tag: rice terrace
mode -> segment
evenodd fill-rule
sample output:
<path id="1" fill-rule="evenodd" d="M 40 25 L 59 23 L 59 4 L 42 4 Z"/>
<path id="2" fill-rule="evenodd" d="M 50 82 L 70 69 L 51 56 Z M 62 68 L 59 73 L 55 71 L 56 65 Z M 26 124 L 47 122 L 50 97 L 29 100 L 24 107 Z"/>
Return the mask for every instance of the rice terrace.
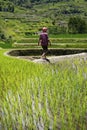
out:
<path id="1" fill-rule="evenodd" d="M 44 1 L 38 0 L 0 0 L 0 130 L 87 130 L 87 0 L 42 0 Z M 39 37 L 42 31 L 43 26 L 48 28 L 47 32 L 49 36 L 51 43 L 48 47 L 48 51 L 46 54 L 46 58 L 41 58 L 42 52 L 42 47 L 38 43 Z"/>

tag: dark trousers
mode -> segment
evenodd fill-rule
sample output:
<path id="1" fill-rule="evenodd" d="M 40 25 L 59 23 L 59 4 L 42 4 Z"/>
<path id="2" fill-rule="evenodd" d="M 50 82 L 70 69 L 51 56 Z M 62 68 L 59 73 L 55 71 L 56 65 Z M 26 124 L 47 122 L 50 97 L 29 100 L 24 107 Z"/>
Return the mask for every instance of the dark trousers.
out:
<path id="1" fill-rule="evenodd" d="M 48 46 L 42 46 L 43 49 L 43 53 L 46 54 L 47 54 L 48 50 Z"/>

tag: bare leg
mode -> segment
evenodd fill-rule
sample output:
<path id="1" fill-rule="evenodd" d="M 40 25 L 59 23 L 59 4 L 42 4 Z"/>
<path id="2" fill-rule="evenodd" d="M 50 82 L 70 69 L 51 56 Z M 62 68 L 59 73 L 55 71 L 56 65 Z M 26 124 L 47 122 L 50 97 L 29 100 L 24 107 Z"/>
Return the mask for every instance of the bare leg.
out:
<path id="1" fill-rule="evenodd" d="M 42 58 L 46 59 L 46 54 L 45 51 L 42 55 Z"/>
<path id="2" fill-rule="evenodd" d="M 46 55 L 48 51 L 48 50 L 47 46 L 42 46 L 43 50 L 42 58 L 46 59 Z"/>

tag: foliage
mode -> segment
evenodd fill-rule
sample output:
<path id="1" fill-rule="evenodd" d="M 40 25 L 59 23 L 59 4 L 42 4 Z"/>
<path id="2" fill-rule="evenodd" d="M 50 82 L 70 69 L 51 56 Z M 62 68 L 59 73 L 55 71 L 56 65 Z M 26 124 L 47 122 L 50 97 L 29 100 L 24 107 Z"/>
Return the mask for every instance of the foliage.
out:
<path id="1" fill-rule="evenodd" d="M 49 34 L 57 35 L 60 34 L 66 34 L 67 32 L 67 28 L 62 26 L 63 27 L 56 26 L 52 26 L 50 27 L 49 28 Z"/>
<path id="2" fill-rule="evenodd" d="M 70 32 L 70 29 L 68 32 L 68 22 L 72 15 L 75 16 L 80 16 L 82 17 L 80 18 L 86 22 L 87 16 L 86 17 L 87 9 L 87 2 L 81 1 L 77 2 L 77 0 L 73 1 L 61 1 L 61 0 L 56 2 L 51 0 L 47 0 L 30 2 L 30 0 L 9 0 L 4 1 L 0 0 L 1 6 L 3 9 L 1 12 L 0 10 L 0 31 L 3 38 L 3 36 L 7 39 L 8 39 L 10 35 L 14 41 L 18 40 L 22 38 L 28 37 L 32 37 L 32 35 L 36 36 L 39 32 L 40 34 L 41 29 L 43 26 L 47 26 L 50 35 L 71 33 Z M 10 6 L 12 6 L 14 7 L 14 11 L 10 10 Z M 79 29 L 81 30 L 77 32 L 84 33 L 84 30 L 83 29 Z M 7 11 L 5 13 L 3 8 L 7 8 Z M 84 22 L 83 23 L 84 25 Z M 86 30 L 85 31 L 86 33 Z"/>
<path id="3" fill-rule="evenodd" d="M 14 4 L 8 1 L 0 1 L 0 11 L 9 12 L 14 12 Z"/>
<path id="4" fill-rule="evenodd" d="M 87 33 L 87 23 L 84 21 L 86 20 L 84 20 L 79 17 L 71 17 L 69 20 L 68 26 L 70 34 L 71 33 Z"/>

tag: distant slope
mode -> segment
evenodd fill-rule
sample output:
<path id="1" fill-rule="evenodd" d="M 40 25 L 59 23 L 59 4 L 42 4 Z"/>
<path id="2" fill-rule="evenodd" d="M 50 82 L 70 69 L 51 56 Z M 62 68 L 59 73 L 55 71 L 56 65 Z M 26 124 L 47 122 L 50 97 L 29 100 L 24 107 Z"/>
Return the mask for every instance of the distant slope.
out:
<path id="1" fill-rule="evenodd" d="M 40 33 L 39 32 L 43 26 L 47 26 L 48 27 L 50 32 L 55 32 L 55 30 L 59 33 L 66 33 L 66 30 L 68 22 L 70 17 L 78 16 L 87 21 L 87 1 L 83 0 L 79 0 L 79 3 L 78 0 L 40 0 L 5 0 L 7 1 L 0 0 L 0 37 L 3 38 L 9 38 L 9 36 L 12 37 L 13 40 L 15 40 L 19 39 L 23 37 L 28 37 L 34 34 Z"/>

